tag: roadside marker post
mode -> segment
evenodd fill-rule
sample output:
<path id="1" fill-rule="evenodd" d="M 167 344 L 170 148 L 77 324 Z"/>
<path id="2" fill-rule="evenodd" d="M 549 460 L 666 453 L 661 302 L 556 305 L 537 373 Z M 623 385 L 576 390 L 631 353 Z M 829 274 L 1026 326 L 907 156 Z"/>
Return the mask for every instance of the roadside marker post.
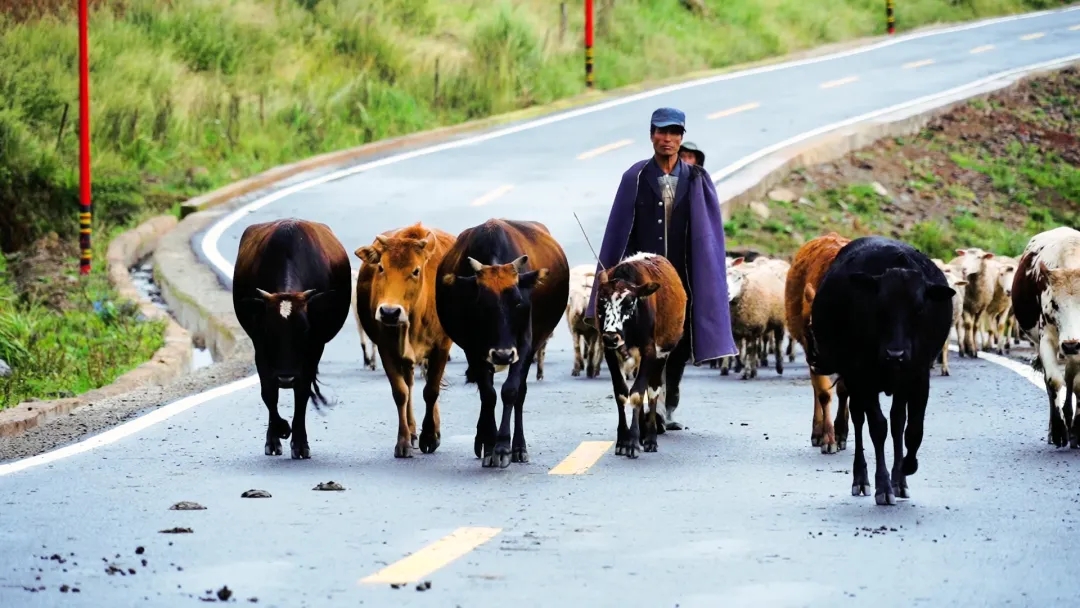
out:
<path id="1" fill-rule="evenodd" d="M 585 0 L 585 61 L 586 85 L 588 89 L 594 89 L 593 60 L 594 22 L 594 13 L 593 0 Z"/>
<path id="2" fill-rule="evenodd" d="M 88 54 L 88 0 L 78 0 L 79 42 L 79 59 L 80 113 L 79 124 L 80 150 L 79 154 L 80 170 L 80 210 L 79 215 L 80 275 L 89 275 L 91 267 L 91 222 L 92 216 L 90 162 L 90 132 Z"/>
<path id="3" fill-rule="evenodd" d="M 894 2 L 894 0 L 886 0 L 886 7 L 887 29 L 888 34 L 891 35 L 895 34 Z"/>

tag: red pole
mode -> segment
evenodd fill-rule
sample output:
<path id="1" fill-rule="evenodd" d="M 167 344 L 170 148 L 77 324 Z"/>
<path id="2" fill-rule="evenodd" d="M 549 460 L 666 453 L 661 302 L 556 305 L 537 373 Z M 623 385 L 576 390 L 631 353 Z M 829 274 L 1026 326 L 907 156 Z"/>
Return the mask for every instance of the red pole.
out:
<path id="1" fill-rule="evenodd" d="M 593 65 L 593 43 L 594 39 L 593 6 L 593 0 L 585 0 L 585 48 L 586 86 L 590 89 L 594 88 Z"/>
<path id="2" fill-rule="evenodd" d="M 91 220 L 92 216 L 90 162 L 90 130 L 88 56 L 88 0 L 78 0 L 79 22 L 79 68 L 80 90 L 80 151 L 79 155 L 80 165 L 80 211 L 79 215 L 80 235 L 80 275 L 89 275 L 91 266 Z"/>
<path id="3" fill-rule="evenodd" d="M 893 0 L 886 0 L 887 33 L 892 36 L 895 32 L 895 22 L 894 13 Z"/>

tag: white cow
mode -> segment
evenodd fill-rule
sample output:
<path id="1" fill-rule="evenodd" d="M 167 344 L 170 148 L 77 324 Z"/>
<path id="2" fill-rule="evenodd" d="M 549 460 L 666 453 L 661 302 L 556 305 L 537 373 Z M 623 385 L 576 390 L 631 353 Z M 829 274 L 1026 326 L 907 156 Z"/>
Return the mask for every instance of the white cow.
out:
<path id="1" fill-rule="evenodd" d="M 1015 317 L 1022 332 L 1038 345 L 1038 355 L 1032 366 L 1042 370 L 1050 406 L 1050 416 L 1047 441 L 1061 448 L 1068 442 L 1074 448 L 1079 447 L 1080 419 L 1074 418 L 1074 394 L 1080 387 L 1080 231 L 1065 226 L 1040 233 L 1030 239 L 1019 261 L 1012 293 L 1012 301 Z"/>

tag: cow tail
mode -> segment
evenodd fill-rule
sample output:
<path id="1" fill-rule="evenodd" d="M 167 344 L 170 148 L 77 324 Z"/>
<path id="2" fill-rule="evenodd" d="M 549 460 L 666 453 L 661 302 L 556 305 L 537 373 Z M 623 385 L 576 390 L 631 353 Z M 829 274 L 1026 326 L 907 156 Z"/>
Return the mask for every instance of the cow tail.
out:
<path id="1" fill-rule="evenodd" d="M 478 377 L 473 367 L 470 365 L 466 367 L 465 376 L 465 384 L 476 384 Z"/>
<path id="2" fill-rule="evenodd" d="M 317 410 L 321 410 L 320 406 L 326 406 L 330 404 L 322 393 L 319 387 L 318 373 L 317 372 L 312 376 L 311 387 L 310 385 L 311 391 L 310 400 Z"/>

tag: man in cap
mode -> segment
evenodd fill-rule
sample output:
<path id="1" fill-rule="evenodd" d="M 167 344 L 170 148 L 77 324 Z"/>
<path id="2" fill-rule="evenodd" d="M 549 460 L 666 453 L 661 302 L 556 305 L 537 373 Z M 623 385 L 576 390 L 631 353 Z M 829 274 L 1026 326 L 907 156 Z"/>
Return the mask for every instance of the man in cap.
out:
<path id="1" fill-rule="evenodd" d="M 673 108 L 658 108 L 652 115 L 650 127 L 653 157 L 635 163 L 623 174 L 612 207 L 602 243 L 597 271 L 617 265 L 622 259 L 640 252 L 663 255 L 673 264 L 687 290 L 688 300 L 684 336 L 669 358 L 666 370 L 666 423 L 660 427 L 676 431 L 685 427 L 672 419 L 679 400 L 678 390 L 671 390 L 682 376 L 685 362 L 692 359 L 695 364 L 737 354 L 732 336 L 726 278 L 725 241 L 720 207 L 714 184 L 703 166 L 687 164 L 678 157 L 685 128 L 685 113 Z M 599 283 L 594 283 L 586 314 L 595 322 L 596 293 Z"/>
<path id="2" fill-rule="evenodd" d="M 680 159 L 687 164 L 704 167 L 705 155 L 696 144 L 689 142 L 683 142 L 680 148 Z"/>

